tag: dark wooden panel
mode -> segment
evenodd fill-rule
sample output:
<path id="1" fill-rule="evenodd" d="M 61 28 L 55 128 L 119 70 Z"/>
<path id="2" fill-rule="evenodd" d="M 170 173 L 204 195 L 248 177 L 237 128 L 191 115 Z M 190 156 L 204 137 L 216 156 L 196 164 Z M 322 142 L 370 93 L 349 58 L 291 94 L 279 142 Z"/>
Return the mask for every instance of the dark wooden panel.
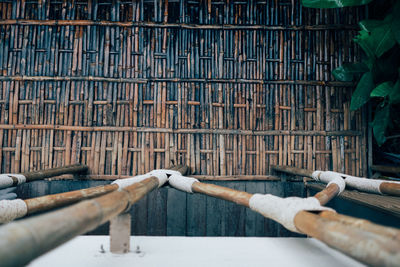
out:
<path id="1" fill-rule="evenodd" d="M 222 216 L 220 216 L 224 211 L 225 207 L 225 203 L 226 201 L 218 199 L 211 197 L 206 197 L 206 235 L 209 236 L 221 236 L 222 234 Z M 214 183 L 217 184 L 219 183 Z"/>
<path id="2" fill-rule="evenodd" d="M 187 236 L 206 236 L 206 218 L 207 200 L 205 195 L 197 194 L 188 194 L 187 197 Z"/>
<path id="3" fill-rule="evenodd" d="M 147 234 L 148 218 L 147 197 L 147 196 L 140 200 L 132 207 L 130 212 L 132 217 L 131 227 L 133 236 L 134 235 L 145 235 Z"/>
<path id="4" fill-rule="evenodd" d="M 247 208 L 239 206 L 233 203 L 199 194 L 188 194 L 168 187 L 154 191 L 133 205 L 130 211 L 132 218 L 132 235 L 177 235 L 200 236 L 294 236 L 289 231 L 283 230 L 281 226 L 273 221 L 265 218 Z M 276 195 L 302 195 L 302 183 L 285 183 L 274 181 L 237 181 L 216 181 L 212 183 L 251 193 L 268 193 Z M 57 193 L 106 184 L 110 181 L 88 181 L 64 180 L 62 181 L 40 181 L 24 184 L 18 187 L 17 192 L 20 197 L 37 196 L 50 193 Z M 107 223 L 88 233 L 99 235 L 108 234 L 109 224 Z"/>
<path id="5" fill-rule="evenodd" d="M 222 236 L 245 236 L 245 221 L 246 207 L 241 206 L 231 202 L 225 202 L 225 208 L 221 214 L 222 220 Z M 245 183 L 230 182 L 219 184 L 221 185 L 241 191 L 245 191 Z"/>
<path id="6" fill-rule="evenodd" d="M 346 190 L 338 197 L 340 198 L 354 202 L 386 213 L 390 214 L 394 216 L 400 217 L 400 199 L 399 197 L 379 195 L 377 194 L 371 194 L 354 190 Z M 326 186 L 319 184 L 309 184 L 306 186 L 314 190 L 318 191 L 322 190 Z"/>
<path id="7" fill-rule="evenodd" d="M 246 215 L 245 224 L 245 236 L 265 236 L 264 227 L 265 220 L 263 216 L 255 212 L 248 208 L 245 211 Z M 256 193 L 265 194 L 265 186 L 266 188 L 265 182 L 246 182 L 245 184 L 246 188 L 246 192 L 252 193 Z"/>
<path id="8" fill-rule="evenodd" d="M 167 188 L 167 235 L 170 236 L 182 236 L 186 235 L 186 224 L 187 208 L 186 199 L 187 193 L 179 191 L 173 188 Z"/>
<path id="9" fill-rule="evenodd" d="M 167 216 L 167 189 L 163 188 L 160 190 L 154 190 L 148 194 L 148 206 L 147 235 L 162 236 L 166 236 Z"/>

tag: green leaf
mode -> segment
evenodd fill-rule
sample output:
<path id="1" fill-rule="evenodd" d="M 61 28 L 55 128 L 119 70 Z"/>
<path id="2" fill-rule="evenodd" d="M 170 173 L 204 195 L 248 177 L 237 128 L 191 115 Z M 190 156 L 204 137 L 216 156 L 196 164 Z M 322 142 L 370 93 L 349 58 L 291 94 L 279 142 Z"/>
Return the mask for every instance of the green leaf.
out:
<path id="1" fill-rule="evenodd" d="M 346 63 L 332 71 L 332 73 L 335 78 L 336 79 L 340 81 L 353 81 L 355 75 L 361 74 L 368 71 L 369 70 L 367 66 L 363 63 L 353 63 L 355 64 L 350 63 Z"/>
<path id="2" fill-rule="evenodd" d="M 382 56 L 385 52 L 392 48 L 396 43 L 392 30 L 392 23 L 393 19 L 392 15 L 388 15 L 384 20 L 364 20 L 359 23 L 361 30 L 354 40 L 356 42 L 360 45 L 369 57 L 375 56 L 378 57 Z"/>
<path id="3" fill-rule="evenodd" d="M 389 103 L 392 104 L 399 104 L 400 102 L 400 80 L 398 80 L 393 87 L 393 88 L 389 95 Z"/>
<path id="4" fill-rule="evenodd" d="M 382 108 L 378 108 L 375 114 L 372 124 L 374 136 L 379 146 L 381 146 L 386 140 L 385 132 L 388 125 L 389 125 L 390 119 L 390 105 L 386 105 Z"/>
<path id="5" fill-rule="evenodd" d="M 372 1 L 373 0 L 302 0 L 302 5 L 306 7 L 317 8 L 334 8 L 350 6 L 354 6 L 365 5 Z"/>
<path id="6" fill-rule="evenodd" d="M 373 78 L 375 84 L 379 84 L 384 82 L 389 81 L 395 82 L 399 77 L 399 73 L 397 70 L 400 64 L 400 49 L 399 45 L 395 45 L 395 46 L 381 57 L 373 61 L 373 65 L 371 70 Z"/>
<path id="7" fill-rule="evenodd" d="M 392 29 L 393 35 L 396 41 L 400 44 L 400 1 L 397 1 L 393 9 L 393 14 Z"/>
<path id="8" fill-rule="evenodd" d="M 375 58 L 375 54 L 373 44 L 369 44 L 371 43 L 370 39 L 370 35 L 367 31 L 363 30 L 361 31 L 360 31 L 358 35 L 353 39 L 355 43 L 359 44 L 363 50 L 369 58 Z"/>
<path id="9" fill-rule="evenodd" d="M 356 110 L 358 109 L 365 104 L 369 100 L 371 91 L 374 89 L 374 85 L 371 72 L 366 72 L 362 77 L 357 85 L 356 89 L 353 93 L 351 100 L 350 109 L 352 110 Z"/>
<path id="10" fill-rule="evenodd" d="M 373 97 L 385 97 L 388 95 L 389 95 L 393 88 L 393 83 L 389 81 L 390 82 L 385 82 L 380 84 L 371 92 L 370 96 Z"/>

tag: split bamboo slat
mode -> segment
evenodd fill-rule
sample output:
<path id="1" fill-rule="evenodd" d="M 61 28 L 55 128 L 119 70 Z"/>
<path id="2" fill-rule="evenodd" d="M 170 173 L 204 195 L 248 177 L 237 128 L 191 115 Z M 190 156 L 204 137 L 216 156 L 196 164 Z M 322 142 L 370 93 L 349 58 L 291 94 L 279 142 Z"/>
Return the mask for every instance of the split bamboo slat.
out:
<path id="1" fill-rule="evenodd" d="M 60 0 L 22 1 L 0 1 L 0 172 L 16 173 L 39 169 L 45 169 L 79 162 L 88 165 L 93 175 L 134 175 L 173 164 L 187 164 L 196 174 L 219 176 L 244 175 L 269 175 L 269 165 L 288 165 L 312 169 L 333 170 L 359 176 L 366 175 L 367 166 L 366 139 L 366 120 L 362 113 L 349 111 L 349 102 L 353 84 L 334 81 L 330 72 L 342 63 L 358 61 L 360 49 L 351 41 L 357 30 L 357 22 L 367 14 L 364 7 L 335 10 L 319 10 L 302 8 L 299 1 L 174 1 L 105 1 L 101 0 L 75 1 Z"/>

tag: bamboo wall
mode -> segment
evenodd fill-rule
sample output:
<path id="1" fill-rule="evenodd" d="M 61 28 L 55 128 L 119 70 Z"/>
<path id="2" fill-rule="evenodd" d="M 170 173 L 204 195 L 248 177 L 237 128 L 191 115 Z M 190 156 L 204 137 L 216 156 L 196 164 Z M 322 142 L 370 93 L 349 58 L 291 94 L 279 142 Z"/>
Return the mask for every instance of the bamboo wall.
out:
<path id="1" fill-rule="evenodd" d="M 78 162 L 88 164 L 94 174 L 136 174 L 177 163 L 188 164 L 198 174 L 221 175 L 264 175 L 269 173 L 269 165 L 280 164 L 322 169 L 331 169 L 356 175 L 366 174 L 366 122 L 363 114 L 348 111 L 353 84 L 334 81 L 330 72 L 343 62 L 353 62 L 359 58 L 359 51 L 351 39 L 355 35 L 357 22 L 365 13 L 365 9 L 319 10 L 301 8 L 299 1 L 116 1 L 0 1 L 0 172 L 17 172 L 51 167 Z"/>

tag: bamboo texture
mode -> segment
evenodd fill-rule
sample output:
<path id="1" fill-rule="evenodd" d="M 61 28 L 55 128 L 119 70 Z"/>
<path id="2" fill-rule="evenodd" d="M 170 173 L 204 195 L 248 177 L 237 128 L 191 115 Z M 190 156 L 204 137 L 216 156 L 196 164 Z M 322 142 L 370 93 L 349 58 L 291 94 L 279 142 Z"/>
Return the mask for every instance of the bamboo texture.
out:
<path id="1" fill-rule="evenodd" d="M 303 168 L 332 170 L 359 176 L 366 175 L 366 120 L 362 113 L 348 110 L 352 84 L 334 81 L 330 74 L 333 69 L 344 62 L 353 62 L 359 58 L 359 50 L 351 41 L 357 28 L 356 23 L 365 16 L 365 9 L 319 10 L 302 8 L 299 1 L 183 1 L 25 1 L 0 1 L 0 171 L 17 173 L 77 163 L 87 164 L 94 175 L 134 175 L 174 164 L 187 164 L 196 174 L 220 176 L 245 175 L 269 175 L 271 165 L 289 165 Z"/>
<path id="2" fill-rule="evenodd" d="M 35 258 L 45 253 L 66 242 L 79 234 L 83 234 L 101 225 L 122 213 L 128 211 L 134 204 L 160 185 L 159 179 L 154 176 L 128 186 L 120 190 L 116 187 L 108 188 L 112 191 L 101 196 L 79 202 L 68 207 L 16 222 L 12 222 L 4 226 L 0 227 L 0 257 L 2 266 L 20 266 L 25 265 Z M 178 165 L 170 168 L 179 172 L 184 175 L 191 171 L 187 166 Z M 49 203 L 50 208 L 54 208 L 54 203 Z M 27 252 L 19 255 L 18 251 L 22 251 Z M 70 204 L 63 202 L 59 205 Z"/>
<path id="3" fill-rule="evenodd" d="M 373 266 L 398 266 L 399 256 L 398 251 L 400 247 L 400 230 L 375 224 L 367 221 L 348 216 L 344 216 L 331 211 L 325 211 L 314 213 L 303 210 L 297 213 L 294 219 L 294 223 L 297 229 L 310 236 L 320 240 L 326 244 L 366 264 Z M 236 190 L 220 186 L 198 182 L 194 182 L 192 186 L 193 192 L 226 200 L 248 207 L 250 199 L 253 195 L 246 192 Z M 323 190 L 332 198 L 336 195 L 328 193 L 330 187 Z M 327 202 L 325 198 L 318 200 L 325 203 Z"/>

